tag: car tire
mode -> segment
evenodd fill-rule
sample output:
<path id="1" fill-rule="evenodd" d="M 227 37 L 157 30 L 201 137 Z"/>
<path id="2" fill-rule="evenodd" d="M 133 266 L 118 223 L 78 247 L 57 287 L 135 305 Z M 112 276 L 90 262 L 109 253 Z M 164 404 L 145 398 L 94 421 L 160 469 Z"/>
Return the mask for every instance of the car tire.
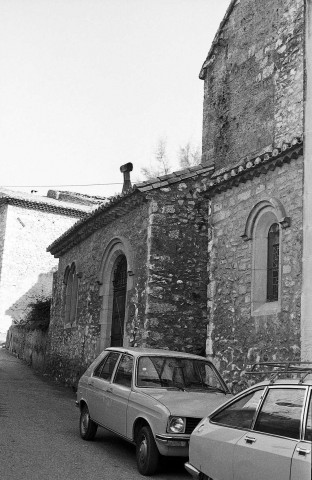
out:
<path id="1" fill-rule="evenodd" d="M 98 425 L 90 418 L 88 407 L 84 405 L 81 410 L 79 428 L 80 426 L 80 435 L 82 439 L 87 440 L 93 440 L 96 434 Z"/>
<path id="2" fill-rule="evenodd" d="M 137 465 L 139 472 L 143 475 L 149 476 L 156 472 L 159 463 L 159 459 L 160 455 L 153 436 L 151 429 L 147 426 L 143 426 L 139 431 L 137 436 L 136 443 L 136 455 Z"/>

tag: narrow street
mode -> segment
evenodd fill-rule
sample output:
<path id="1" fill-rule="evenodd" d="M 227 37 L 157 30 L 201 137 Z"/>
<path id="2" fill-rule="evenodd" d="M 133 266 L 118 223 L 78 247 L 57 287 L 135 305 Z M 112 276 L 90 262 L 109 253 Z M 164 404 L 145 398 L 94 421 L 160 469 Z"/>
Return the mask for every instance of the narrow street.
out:
<path id="1" fill-rule="evenodd" d="M 70 389 L 57 385 L 47 378 L 37 374 L 20 360 L 10 354 L 5 348 L 0 349 L 0 480 L 82 480 L 119 479 L 132 480 L 144 478 L 137 472 L 134 447 L 106 431 L 100 427 L 94 442 L 85 442 L 80 438 L 78 428 L 79 411 L 75 406 L 75 395 Z M 181 460 L 169 460 L 153 478 L 160 480 L 184 480 L 191 479 L 185 471 Z"/>

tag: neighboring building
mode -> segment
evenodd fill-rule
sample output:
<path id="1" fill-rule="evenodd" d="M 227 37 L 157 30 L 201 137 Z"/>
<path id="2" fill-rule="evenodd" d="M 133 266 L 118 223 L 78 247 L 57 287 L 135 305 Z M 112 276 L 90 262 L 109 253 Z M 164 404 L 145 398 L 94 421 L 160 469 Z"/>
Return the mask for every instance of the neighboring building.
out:
<path id="1" fill-rule="evenodd" d="M 54 284 L 48 365 L 50 371 L 67 382 L 74 383 L 81 373 L 103 348 L 113 345 L 121 345 L 161 347 L 199 353 L 204 351 L 207 325 L 207 220 L 206 207 L 198 193 L 208 183 L 211 167 L 197 166 L 145 182 L 112 199 L 73 226 L 51 245 L 48 250 L 60 261 Z"/>
<path id="2" fill-rule="evenodd" d="M 0 246 L 0 343 L 5 342 L 8 328 L 13 324 L 17 324 L 25 320 L 29 309 L 29 305 L 39 299 L 45 299 L 51 296 L 52 284 L 52 275 L 57 266 L 57 262 L 46 252 L 47 246 L 80 218 L 84 217 L 95 206 L 104 201 L 99 199 L 77 194 L 70 194 L 69 192 L 49 191 L 47 197 L 4 189 L 0 187 L 0 223 L 1 227 Z"/>
<path id="3" fill-rule="evenodd" d="M 221 24 L 200 74 L 205 83 L 203 134 L 203 161 L 214 168 L 210 185 L 204 194 L 210 204 L 209 228 L 211 237 L 209 243 L 208 330 L 207 353 L 217 360 L 228 378 L 242 387 L 244 383 L 244 367 L 251 362 L 308 358 L 312 361 L 312 325 L 310 313 L 302 315 L 301 297 L 302 291 L 310 304 L 312 296 L 310 285 L 304 290 L 302 264 L 305 246 L 309 251 L 307 257 L 311 256 L 309 242 L 303 243 L 303 229 L 309 227 L 302 212 L 311 205 L 307 200 L 312 183 L 303 185 L 309 168 L 310 154 L 303 144 L 311 134 L 311 126 L 304 126 L 304 108 L 308 106 L 307 84 L 311 89 L 309 69 L 304 70 L 304 63 L 311 64 L 311 54 L 309 32 L 311 27 L 310 6 L 305 10 L 304 0 L 234 0 Z"/>

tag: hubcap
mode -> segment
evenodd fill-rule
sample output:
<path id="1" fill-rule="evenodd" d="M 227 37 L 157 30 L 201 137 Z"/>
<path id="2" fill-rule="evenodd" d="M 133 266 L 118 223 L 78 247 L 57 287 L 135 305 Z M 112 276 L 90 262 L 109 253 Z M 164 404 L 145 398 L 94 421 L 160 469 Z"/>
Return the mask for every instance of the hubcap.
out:
<path id="1" fill-rule="evenodd" d="M 82 416 L 81 425 L 82 427 L 82 431 L 84 434 L 87 430 L 89 422 L 89 416 L 88 412 L 84 412 L 84 414 Z"/>
<path id="2" fill-rule="evenodd" d="M 147 454 L 147 441 L 145 436 L 144 436 L 140 444 L 139 451 L 139 457 L 140 463 L 145 463 Z"/>

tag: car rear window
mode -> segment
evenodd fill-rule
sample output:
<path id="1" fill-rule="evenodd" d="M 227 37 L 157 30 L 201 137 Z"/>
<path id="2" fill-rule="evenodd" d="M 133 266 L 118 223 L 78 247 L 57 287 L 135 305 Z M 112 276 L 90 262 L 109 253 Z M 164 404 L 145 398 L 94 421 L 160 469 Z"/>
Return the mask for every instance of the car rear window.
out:
<path id="1" fill-rule="evenodd" d="M 260 411 L 255 424 L 254 430 L 261 432 L 297 439 L 299 439 L 301 418 L 303 406 L 306 390 L 302 388 L 270 388 Z"/>

